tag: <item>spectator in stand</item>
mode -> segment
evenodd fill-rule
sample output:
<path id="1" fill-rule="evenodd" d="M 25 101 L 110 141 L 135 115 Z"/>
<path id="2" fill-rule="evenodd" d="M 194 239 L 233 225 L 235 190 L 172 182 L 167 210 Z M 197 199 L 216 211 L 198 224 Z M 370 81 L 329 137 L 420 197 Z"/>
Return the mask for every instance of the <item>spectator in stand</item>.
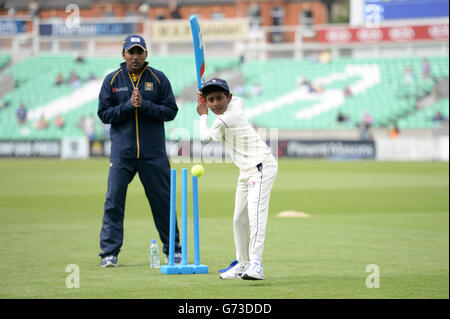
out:
<path id="1" fill-rule="evenodd" d="M 318 58 L 320 63 L 325 64 L 331 62 L 332 58 L 331 53 L 328 51 L 324 51 L 319 53 L 319 57 Z"/>
<path id="2" fill-rule="evenodd" d="M 409 85 L 413 85 L 415 81 L 413 71 L 410 65 L 406 66 L 403 75 L 403 80 L 405 84 Z"/>
<path id="3" fill-rule="evenodd" d="M 351 97 L 353 94 L 349 86 L 348 86 L 344 89 L 344 93 L 343 91 L 345 97 Z"/>
<path id="4" fill-rule="evenodd" d="M 297 80 L 297 85 L 300 87 L 304 86 L 306 81 L 307 81 L 306 77 L 304 76 L 298 76 L 296 82 Z"/>
<path id="5" fill-rule="evenodd" d="M 26 123 L 27 119 L 27 110 L 24 104 L 25 103 L 21 103 L 21 104 L 16 114 L 18 121 L 20 125 L 24 125 Z"/>
<path id="6" fill-rule="evenodd" d="M 34 18 L 38 16 L 40 11 L 40 7 L 39 3 L 35 0 L 31 0 L 29 3 L 28 9 L 29 11 L 29 15 Z"/>
<path id="7" fill-rule="evenodd" d="M 389 135 L 391 139 L 396 139 L 399 135 L 400 131 L 397 124 L 398 123 L 394 123 L 393 127 L 389 130 Z"/>
<path id="8" fill-rule="evenodd" d="M 263 93 L 262 86 L 258 83 L 254 83 L 251 88 L 251 95 L 254 96 L 258 96 L 262 94 Z"/>
<path id="9" fill-rule="evenodd" d="M 422 65 L 422 78 L 425 79 L 429 79 L 431 75 L 431 66 L 427 58 L 423 58 Z"/>
<path id="10" fill-rule="evenodd" d="M 245 63 L 245 57 L 244 53 L 240 53 L 239 56 L 239 64 L 242 65 Z"/>
<path id="11" fill-rule="evenodd" d="M 140 13 L 143 18 L 147 18 L 148 14 L 149 10 L 150 12 L 150 7 L 149 3 L 145 2 L 143 2 L 138 8 L 138 12 Z"/>
<path id="12" fill-rule="evenodd" d="M 55 83 L 56 86 L 59 86 L 64 84 L 64 82 L 63 75 L 60 73 L 59 73 L 56 78 Z"/>
<path id="13" fill-rule="evenodd" d="M 91 72 L 86 80 L 87 80 L 87 82 L 91 81 L 96 80 L 96 77 L 94 73 L 92 72 Z"/>
<path id="14" fill-rule="evenodd" d="M 368 110 L 365 110 L 362 121 L 363 126 L 367 128 L 368 129 L 370 129 L 373 123 L 373 118 L 371 114 L 370 114 Z"/>
<path id="15" fill-rule="evenodd" d="M 83 129 L 85 133 L 85 135 L 90 139 L 88 140 L 93 141 L 95 137 L 95 121 L 93 116 L 92 115 L 88 115 L 85 119 L 84 117 L 83 125 Z"/>
<path id="16" fill-rule="evenodd" d="M 440 122 L 446 120 L 446 119 L 440 111 L 437 111 L 433 117 L 432 120 L 434 122 Z"/>
<path id="17" fill-rule="evenodd" d="M 301 87 L 305 87 L 308 91 L 310 93 L 316 92 L 315 91 L 315 89 L 311 83 L 306 77 L 302 76 L 300 76 L 297 80 L 298 85 Z"/>
<path id="18" fill-rule="evenodd" d="M 56 127 L 61 128 L 63 128 L 65 126 L 65 122 L 63 118 L 59 113 L 58 115 L 56 115 L 53 121 L 53 123 Z"/>
<path id="19" fill-rule="evenodd" d="M 178 0 L 170 0 L 168 6 L 169 6 L 170 16 L 171 19 L 181 19 L 181 15 L 179 11 L 179 7 L 177 1 Z"/>
<path id="20" fill-rule="evenodd" d="M 324 92 L 325 88 L 323 84 L 321 83 L 317 83 L 319 84 L 316 84 L 315 88 L 313 88 L 316 93 L 320 93 Z"/>
<path id="21" fill-rule="evenodd" d="M 77 88 L 81 86 L 81 85 L 80 77 L 78 75 L 75 71 L 71 71 L 69 78 L 69 83 L 73 88 Z"/>
<path id="22" fill-rule="evenodd" d="M 260 25 L 261 17 L 261 11 L 260 6 L 256 1 L 252 1 L 249 5 L 247 9 L 247 14 L 249 19 L 250 25 L 250 29 L 255 30 L 253 29 L 257 29 Z"/>
<path id="23" fill-rule="evenodd" d="M 403 78 L 402 83 L 400 88 L 404 97 L 405 98 L 409 98 L 415 96 L 417 93 L 415 88 L 416 84 L 414 74 L 412 69 L 409 65 L 405 67 L 403 74 Z"/>
<path id="24" fill-rule="evenodd" d="M 81 53 L 80 55 L 78 55 L 75 61 L 77 62 L 75 63 L 84 63 L 85 61 L 84 57 L 83 57 Z"/>
<path id="25" fill-rule="evenodd" d="M 10 101 L 6 101 L 4 102 L 0 101 L 0 111 L 1 109 L 5 109 L 10 105 Z"/>
<path id="26" fill-rule="evenodd" d="M 318 57 L 320 53 L 316 52 L 311 54 L 310 53 L 307 57 L 307 60 L 312 64 L 318 63 L 319 61 L 319 57 Z"/>
<path id="27" fill-rule="evenodd" d="M 48 127 L 48 123 L 44 115 L 45 114 L 42 114 L 39 120 L 36 124 L 36 128 L 39 129 L 44 129 Z"/>
<path id="28" fill-rule="evenodd" d="M 373 121 L 373 119 L 371 115 L 368 111 L 369 110 L 365 110 L 364 113 L 362 120 L 358 125 L 358 126 L 360 129 L 361 140 L 365 140 L 369 139 L 369 135 L 370 131 L 369 131 L 372 125 Z"/>
<path id="29" fill-rule="evenodd" d="M 237 97 L 238 96 L 246 96 L 246 93 L 244 85 L 237 85 L 234 89 L 234 91 Z"/>
<path id="30" fill-rule="evenodd" d="M 346 115 L 340 111 L 339 110 L 337 117 L 337 119 L 336 119 L 338 123 L 345 123 L 349 121 L 350 120 L 348 115 Z"/>

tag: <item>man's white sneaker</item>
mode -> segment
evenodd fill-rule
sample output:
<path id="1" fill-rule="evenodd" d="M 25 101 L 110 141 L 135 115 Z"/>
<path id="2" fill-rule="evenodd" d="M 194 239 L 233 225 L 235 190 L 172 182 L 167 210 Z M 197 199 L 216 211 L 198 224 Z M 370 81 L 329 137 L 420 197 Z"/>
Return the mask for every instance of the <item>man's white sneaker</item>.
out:
<path id="1" fill-rule="evenodd" d="M 246 280 L 264 280 L 264 275 L 263 268 L 262 264 L 256 263 L 251 263 L 246 269 L 242 275 L 241 279 Z"/>
<path id="2" fill-rule="evenodd" d="M 104 257 L 101 262 L 101 266 L 105 268 L 108 267 L 118 267 L 118 265 L 117 256 L 113 255 L 109 255 Z"/>
<path id="3" fill-rule="evenodd" d="M 240 279 L 242 275 L 242 274 L 245 270 L 245 266 L 244 266 L 239 263 L 236 264 L 236 265 L 220 275 L 220 279 Z"/>

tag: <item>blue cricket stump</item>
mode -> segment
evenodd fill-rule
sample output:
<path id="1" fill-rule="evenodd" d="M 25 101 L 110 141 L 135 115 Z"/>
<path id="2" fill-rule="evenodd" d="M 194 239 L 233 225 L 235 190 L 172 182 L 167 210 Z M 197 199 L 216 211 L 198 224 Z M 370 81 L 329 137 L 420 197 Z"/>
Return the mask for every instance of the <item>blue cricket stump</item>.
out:
<path id="1" fill-rule="evenodd" d="M 193 214 L 194 236 L 194 264 L 188 264 L 187 251 L 187 169 L 182 167 L 182 240 L 182 259 L 181 264 L 174 264 L 175 242 L 176 205 L 176 169 L 171 169 L 170 192 L 170 218 L 169 251 L 169 261 L 168 265 L 164 265 L 160 268 L 162 274 L 203 274 L 208 273 L 208 266 L 200 264 L 199 233 L 198 195 L 198 178 L 192 175 L 193 197 Z"/>

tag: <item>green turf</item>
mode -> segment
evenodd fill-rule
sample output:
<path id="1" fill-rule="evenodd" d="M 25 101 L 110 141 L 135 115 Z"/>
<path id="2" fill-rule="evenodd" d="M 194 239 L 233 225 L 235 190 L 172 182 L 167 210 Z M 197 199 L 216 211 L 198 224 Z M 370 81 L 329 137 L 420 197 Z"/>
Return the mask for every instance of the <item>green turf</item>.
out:
<path id="1" fill-rule="evenodd" d="M 340 162 L 320 161 L 280 160 L 278 177 L 272 193 L 264 256 L 265 281 L 257 282 L 219 280 L 217 271 L 235 258 L 232 229 L 235 183 L 239 171 L 231 164 L 205 164 L 205 174 L 200 180 L 200 234 L 202 263 L 209 265 L 209 274 L 165 276 L 149 267 L 149 241 L 157 236 L 150 210 L 138 177 L 130 185 L 126 206 L 124 246 L 119 257 L 119 269 L 104 269 L 99 266 L 99 238 L 108 169 L 108 159 L 80 161 L 2 159 L 0 163 L 0 298 L 449 298 L 449 163 L 428 162 L 424 163 Z M 66 289 L 67 264 L 77 264 L 80 269 L 80 289 Z M 380 269 L 380 288 L 368 289 L 365 284 L 368 264 L 377 264 Z M 275 215 L 284 209 L 307 212 L 311 218 L 280 218 Z M 189 224 L 189 260 L 193 263 L 192 228 Z"/>

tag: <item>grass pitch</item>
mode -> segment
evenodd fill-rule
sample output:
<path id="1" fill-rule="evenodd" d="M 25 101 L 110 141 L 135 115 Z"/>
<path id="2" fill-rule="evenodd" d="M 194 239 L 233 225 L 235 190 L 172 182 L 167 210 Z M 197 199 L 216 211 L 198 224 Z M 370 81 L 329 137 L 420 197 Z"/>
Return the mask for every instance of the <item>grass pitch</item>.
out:
<path id="1" fill-rule="evenodd" d="M 205 175 L 199 179 L 201 262 L 209 266 L 209 275 L 161 275 L 159 270 L 149 268 L 149 246 L 151 239 L 156 238 L 161 248 L 148 203 L 137 175 L 128 189 L 125 218 L 125 236 L 117 270 L 100 268 L 99 240 L 109 163 L 107 159 L 80 161 L 64 161 L 49 159 L 1 159 L 0 164 L 0 298 L 275 298 L 449 298 L 449 163 L 428 162 L 424 163 L 344 162 L 293 160 L 280 160 L 278 177 L 272 191 L 264 254 L 265 281 L 257 282 L 219 280 L 217 270 L 227 266 L 234 258 L 234 245 L 232 227 L 235 188 L 239 170 L 232 164 L 205 164 Z M 66 289 L 66 266 L 74 263 L 80 268 L 80 289 Z M 380 269 L 380 288 L 366 288 L 366 266 L 375 263 Z M 278 218 L 277 213 L 285 210 L 301 211 L 310 214 L 310 218 Z M 193 263 L 192 214 L 189 210 L 189 262 Z M 175 164 L 174 168 L 189 167 L 193 164 Z"/>

